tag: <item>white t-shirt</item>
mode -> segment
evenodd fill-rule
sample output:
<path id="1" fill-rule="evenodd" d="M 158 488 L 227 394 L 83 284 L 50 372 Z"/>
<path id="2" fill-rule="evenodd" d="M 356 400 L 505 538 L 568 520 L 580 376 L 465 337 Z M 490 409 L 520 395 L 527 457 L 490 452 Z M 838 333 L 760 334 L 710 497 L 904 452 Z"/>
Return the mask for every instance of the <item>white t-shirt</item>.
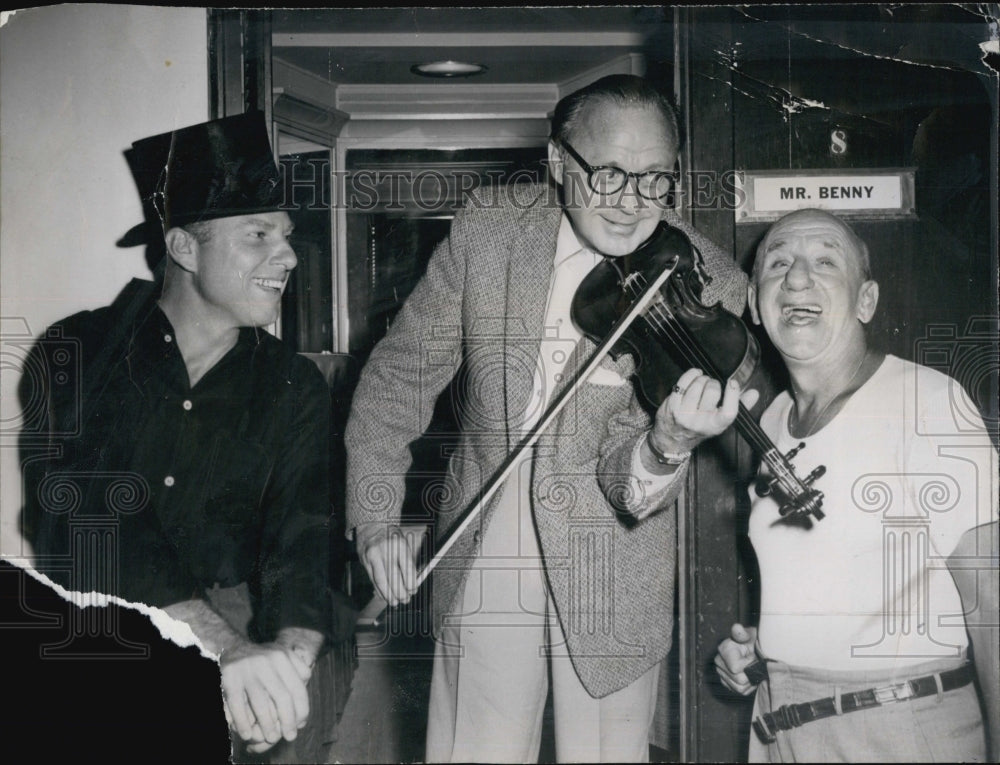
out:
<path id="1" fill-rule="evenodd" d="M 935 371 L 889 355 L 871 378 L 851 397 L 832 421 L 807 439 L 792 438 L 787 429 L 793 401 L 787 391 L 778 396 L 764 414 L 760 424 L 783 454 L 803 440 L 807 446 L 793 459 L 800 478 L 822 463 L 827 471 L 814 485 L 823 492 L 825 517 L 808 528 L 781 520 L 774 498 L 758 498 L 751 486 L 752 510 L 749 529 L 761 572 L 761 615 L 758 639 L 763 656 L 793 665 L 834 670 L 890 669 L 947 656 L 959 656 L 967 645 L 960 598 L 945 561 L 965 531 L 997 517 L 997 455 L 974 405 L 956 381 Z"/>

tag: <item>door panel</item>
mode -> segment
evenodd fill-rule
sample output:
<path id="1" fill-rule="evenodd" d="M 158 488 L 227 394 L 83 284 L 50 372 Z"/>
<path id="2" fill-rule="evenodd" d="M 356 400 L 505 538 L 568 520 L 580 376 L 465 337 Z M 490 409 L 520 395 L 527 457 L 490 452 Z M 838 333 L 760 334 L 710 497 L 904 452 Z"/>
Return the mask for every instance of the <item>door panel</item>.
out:
<path id="1" fill-rule="evenodd" d="M 965 383 L 995 431 L 997 419 L 996 82 L 977 58 L 969 56 L 967 41 L 983 33 L 982 20 L 964 11 L 872 6 L 745 7 L 680 10 L 677 23 L 681 103 L 689 123 L 688 178 L 701 173 L 718 185 L 731 170 L 777 170 L 911 167 L 916 171 L 916 216 L 904 220 L 852 220 L 852 226 L 870 247 L 874 276 L 881 286 L 880 306 L 871 327 L 871 343 L 891 354 L 936 366 Z M 690 489 L 682 542 L 687 559 L 682 576 L 682 758 L 695 761 L 731 761 L 745 758 L 750 706 L 720 687 L 711 664 L 718 642 L 726 637 L 732 621 L 756 622 L 755 562 L 745 534 L 747 507 L 745 484 L 753 461 L 743 444 L 732 443 L 738 457 L 731 465 L 711 450 L 702 450 Z M 705 205 L 689 194 L 685 210 L 699 229 L 732 250 L 747 272 L 768 223 L 736 224 L 731 205 Z M 766 338 L 760 336 L 769 391 L 758 410 L 786 384 L 783 369 Z"/>

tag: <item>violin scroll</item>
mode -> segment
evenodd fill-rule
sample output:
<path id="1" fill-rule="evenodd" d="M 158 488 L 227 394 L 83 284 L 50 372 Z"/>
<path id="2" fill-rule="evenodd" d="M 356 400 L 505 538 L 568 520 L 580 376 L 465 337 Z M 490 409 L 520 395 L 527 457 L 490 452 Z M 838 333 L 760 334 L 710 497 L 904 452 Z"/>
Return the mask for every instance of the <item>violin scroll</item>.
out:
<path id="1" fill-rule="evenodd" d="M 629 352 L 634 357 L 639 391 L 653 408 L 660 406 L 684 371 L 695 367 L 724 384 L 734 378 L 744 388 L 760 360 L 759 346 L 742 321 L 719 304 L 707 307 L 702 301 L 703 288 L 712 280 L 703 266 L 701 254 L 683 232 L 662 222 L 652 237 L 634 253 L 618 258 L 607 258 L 589 273 L 577 290 L 571 306 L 572 319 L 583 334 L 599 345 L 633 308 L 641 308 L 617 340 L 611 355 Z M 809 485 L 826 471 L 818 467 L 804 481 L 798 478 L 789 460 L 805 445 L 801 444 L 784 457 L 744 406 L 740 404 L 734 426 L 767 466 L 771 476 L 757 485 L 761 497 L 773 491 L 782 498 L 779 509 L 784 517 L 825 517 L 821 509 L 823 494 Z"/>
<path id="2" fill-rule="evenodd" d="M 801 442 L 784 455 L 777 454 L 778 460 L 772 455 L 764 455 L 764 462 L 770 465 L 776 472 L 770 477 L 762 477 L 757 480 L 754 490 L 758 497 L 766 497 L 777 491 L 784 500 L 779 506 L 779 515 L 783 518 L 807 518 L 812 514 L 818 521 L 825 517 L 822 508 L 823 493 L 812 488 L 812 484 L 826 473 L 826 468 L 822 465 L 815 467 L 801 482 L 791 473 L 786 473 L 784 466 L 790 465 L 791 461 L 805 446 L 805 442 Z"/>

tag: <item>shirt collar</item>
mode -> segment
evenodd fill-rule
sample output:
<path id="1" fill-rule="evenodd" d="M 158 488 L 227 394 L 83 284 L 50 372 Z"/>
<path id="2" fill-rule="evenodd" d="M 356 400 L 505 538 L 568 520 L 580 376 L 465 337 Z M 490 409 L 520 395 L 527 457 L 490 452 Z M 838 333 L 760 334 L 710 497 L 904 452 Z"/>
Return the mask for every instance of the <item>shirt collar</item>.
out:
<path id="1" fill-rule="evenodd" d="M 177 347 L 174 329 L 170 321 L 158 304 L 159 289 L 144 294 L 145 299 L 132 324 L 126 354 L 135 373 L 148 375 L 153 374 L 153 370 L 160 370 L 159 374 L 166 374 L 164 364 L 184 371 L 183 379 L 186 387 L 187 376 L 182 357 Z M 216 365 L 248 356 L 261 340 L 258 331 L 249 327 L 242 327 L 239 332 L 237 343 Z"/>
<path id="2" fill-rule="evenodd" d="M 568 259 L 583 250 L 594 264 L 602 258 L 582 245 L 574 231 L 568 216 L 564 212 L 561 217 L 560 227 L 557 237 L 557 242 L 554 261 L 554 268 L 557 268 Z"/>

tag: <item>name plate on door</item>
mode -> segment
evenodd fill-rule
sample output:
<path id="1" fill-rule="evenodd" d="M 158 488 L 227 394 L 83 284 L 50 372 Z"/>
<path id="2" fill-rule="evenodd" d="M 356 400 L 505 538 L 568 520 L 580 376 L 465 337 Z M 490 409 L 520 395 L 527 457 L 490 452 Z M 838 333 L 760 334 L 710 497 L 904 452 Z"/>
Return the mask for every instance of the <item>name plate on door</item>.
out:
<path id="1" fill-rule="evenodd" d="M 893 219 L 915 218 L 914 178 L 915 170 L 911 168 L 875 169 L 759 171 L 736 171 L 736 223 L 772 221 L 791 211 L 804 208 L 820 208 L 848 218 Z"/>

